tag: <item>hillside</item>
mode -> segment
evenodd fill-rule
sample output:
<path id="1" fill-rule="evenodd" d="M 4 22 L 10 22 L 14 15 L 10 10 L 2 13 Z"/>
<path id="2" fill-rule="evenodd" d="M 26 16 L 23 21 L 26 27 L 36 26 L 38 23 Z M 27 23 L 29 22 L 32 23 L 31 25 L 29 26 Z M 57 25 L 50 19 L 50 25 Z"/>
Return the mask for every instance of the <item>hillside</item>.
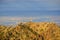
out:
<path id="1" fill-rule="evenodd" d="M 0 25 L 0 40 L 60 40 L 60 27 L 54 23 L 50 22 L 27 22 L 25 23 L 20 23 L 15 26 L 16 27 L 9 26 L 11 27 Z"/>

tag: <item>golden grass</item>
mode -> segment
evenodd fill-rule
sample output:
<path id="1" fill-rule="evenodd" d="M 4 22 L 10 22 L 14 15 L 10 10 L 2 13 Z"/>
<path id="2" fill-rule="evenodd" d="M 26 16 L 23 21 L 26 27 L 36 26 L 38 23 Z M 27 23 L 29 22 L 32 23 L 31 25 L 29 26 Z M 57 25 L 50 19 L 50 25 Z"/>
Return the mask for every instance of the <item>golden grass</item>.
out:
<path id="1" fill-rule="evenodd" d="M 13 26 L 8 27 L 6 26 L 0 25 L 0 40 L 60 40 L 60 30 L 59 26 L 54 23 L 50 22 L 28 22 L 26 23 L 21 23 L 16 25 L 16 27 L 11 27 Z"/>

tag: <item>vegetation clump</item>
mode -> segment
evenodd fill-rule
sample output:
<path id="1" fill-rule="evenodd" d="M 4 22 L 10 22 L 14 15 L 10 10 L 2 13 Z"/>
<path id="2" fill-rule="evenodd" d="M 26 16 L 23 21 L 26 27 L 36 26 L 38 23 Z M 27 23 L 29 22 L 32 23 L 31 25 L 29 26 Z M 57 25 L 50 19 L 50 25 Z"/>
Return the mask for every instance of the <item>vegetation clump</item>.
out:
<path id="1" fill-rule="evenodd" d="M 60 27 L 54 23 L 50 22 L 28 22 L 24 23 L 21 23 L 16 25 L 16 27 L 15 27 L 9 26 L 11 27 L 0 25 L 0 40 L 60 40 Z"/>

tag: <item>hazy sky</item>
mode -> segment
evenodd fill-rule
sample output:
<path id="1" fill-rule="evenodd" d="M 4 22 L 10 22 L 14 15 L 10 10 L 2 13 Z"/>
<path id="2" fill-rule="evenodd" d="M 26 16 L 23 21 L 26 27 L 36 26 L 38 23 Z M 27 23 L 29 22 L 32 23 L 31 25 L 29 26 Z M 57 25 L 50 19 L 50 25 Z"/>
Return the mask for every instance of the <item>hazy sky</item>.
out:
<path id="1" fill-rule="evenodd" d="M 25 18 L 22 18 L 24 17 L 28 18 L 26 17 L 30 18 L 28 17 L 33 17 L 34 20 L 35 17 L 39 17 L 38 20 L 41 21 L 49 21 L 53 20 L 55 22 L 60 23 L 60 0 L 0 0 L 0 24 L 4 24 L 8 23 L 6 24 L 10 23 L 14 23 L 19 20 L 19 21 Z M 47 17 L 48 17 L 48 18 L 47 19 Z M 16 21 L 16 19 L 17 19 L 17 20 Z"/>

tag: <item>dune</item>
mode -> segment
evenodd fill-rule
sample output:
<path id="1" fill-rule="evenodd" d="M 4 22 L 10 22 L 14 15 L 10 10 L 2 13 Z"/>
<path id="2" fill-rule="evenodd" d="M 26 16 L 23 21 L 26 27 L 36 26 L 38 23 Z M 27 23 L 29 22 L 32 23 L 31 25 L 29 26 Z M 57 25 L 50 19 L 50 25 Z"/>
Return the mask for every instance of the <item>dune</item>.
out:
<path id="1" fill-rule="evenodd" d="M 24 23 L 18 23 L 15 27 L 11 26 L 10 27 L 6 26 L 0 25 L 0 40 L 60 40 L 60 29 L 59 25 L 55 24 L 57 23 L 49 22 L 28 22 Z"/>

